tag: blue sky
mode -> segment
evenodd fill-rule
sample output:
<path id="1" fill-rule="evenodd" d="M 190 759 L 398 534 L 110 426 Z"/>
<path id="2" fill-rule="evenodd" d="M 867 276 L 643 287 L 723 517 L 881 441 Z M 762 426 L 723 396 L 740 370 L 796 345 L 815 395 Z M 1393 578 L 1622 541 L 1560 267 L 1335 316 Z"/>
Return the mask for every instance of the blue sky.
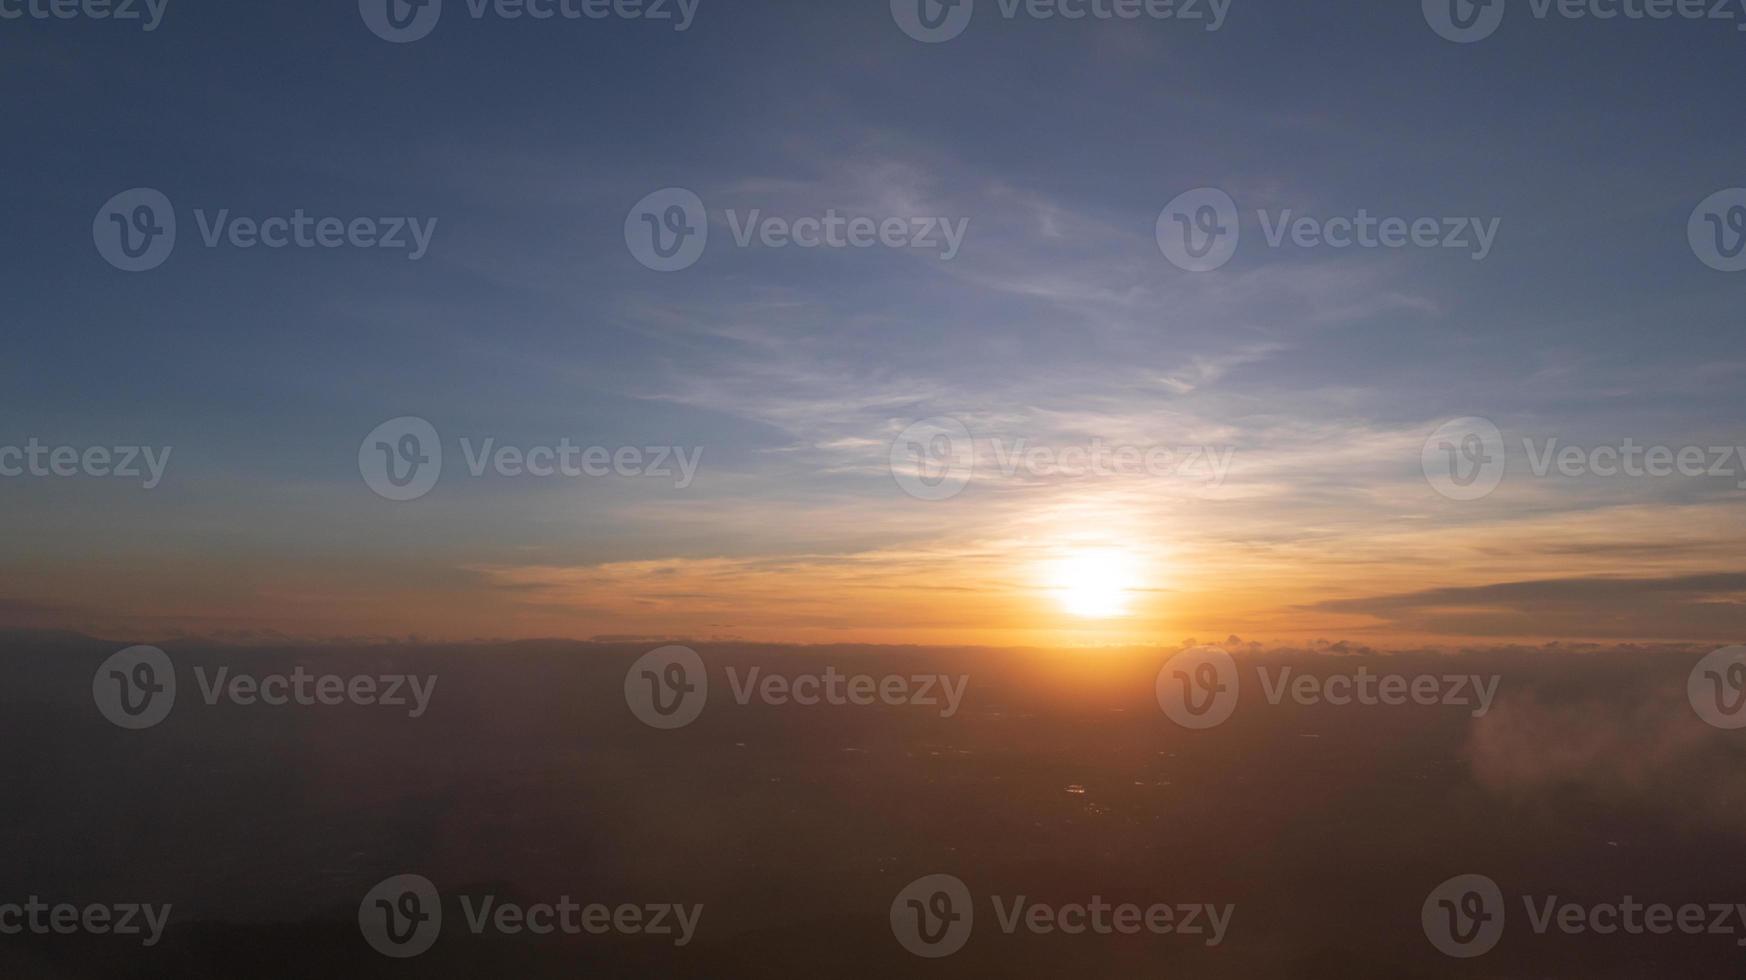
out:
<path id="1" fill-rule="evenodd" d="M 1236 0 L 1218 32 L 1179 22 L 1005 20 L 989 0 L 957 40 L 921 45 L 897 29 L 887 3 L 711 3 L 684 33 L 648 21 L 476 21 L 454 0 L 429 38 L 396 46 L 370 33 L 352 2 L 291 6 L 172 1 L 157 31 L 98 21 L 0 20 L 6 154 L 4 444 L 174 445 L 169 478 L 153 492 L 105 480 L 0 480 L 9 548 L 0 589 L 26 622 L 132 632 L 749 635 L 809 639 L 1174 637 L 1184 630 L 1356 633 L 1392 625 L 1362 618 L 1304 621 L 1301 609 L 1389 593 L 1601 575 L 1644 579 L 1727 571 L 1741 531 L 1734 480 L 1510 480 L 1488 500 L 1460 507 L 1432 494 L 1419 470 L 1419 444 L 1447 419 L 1484 415 L 1515 441 L 1740 445 L 1746 277 L 1705 268 L 1686 243 L 1687 217 L 1710 193 L 1746 184 L 1746 134 L 1738 124 L 1746 38 L 1731 22 L 1537 20 L 1517 3 L 1497 35 L 1474 45 L 1443 41 L 1413 3 L 1330 7 Z M 1234 447 L 1239 463 L 1221 487 L 995 478 L 937 506 L 905 497 L 891 479 L 886 449 L 911 420 L 960 418 L 980 437 Z M 705 448 L 699 480 L 683 491 L 648 480 L 450 479 L 411 505 L 380 500 L 359 479 L 358 444 L 379 422 L 418 415 L 449 439 Z M 1267 249 L 1255 211 L 1348 215 L 1499 218 L 1497 247 L 1482 263 L 1450 250 Z M 950 263 L 908 250 L 736 248 L 726 212 L 795 216 L 845 213 L 969 219 L 965 247 Z M 439 221 L 430 252 L 201 248 L 194 210 L 251 215 L 415 216 Z M 1082 547 L 1137 549 L 1159 573 L 1129 622 L 1075 625 L 1035 610 L 1029 556 Z M 1199 186 L 1225 189 L 1243 213 L 1243 246 L 1223 269 L 1189 274 L 1166 262 L 1153 235 L 1161 207 Z M 175 255 L 150 273 L 117 272 L 93 248 L 92 217 L 112 194 L 155 187 L 175 203 L 181 228 Z M 625 248 L 626 212 L 666 186 L 694 190 L 710 209 L 711 247 L 689 270 L 652 273 Z M 943 567 L 964 608 L 900 592 Z M 1681 637 L 1677 624 L 1637 621 L 1632 636 Z M 822 581 L 837 591 L 785 608 L 782 598 Z M 1651 550 L 1595 557 L 1609 538 Z"/>

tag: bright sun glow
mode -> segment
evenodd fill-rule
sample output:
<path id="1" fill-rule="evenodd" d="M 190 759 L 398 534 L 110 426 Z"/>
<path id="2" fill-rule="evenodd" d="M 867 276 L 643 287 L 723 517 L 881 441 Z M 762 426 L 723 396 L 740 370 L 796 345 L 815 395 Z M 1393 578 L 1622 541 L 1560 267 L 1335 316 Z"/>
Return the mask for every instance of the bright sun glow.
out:
<path id="1" fill-rule="evenodd" d="M 1112 618 L 1126 614 L 1132 590 L 1138 586 L 1138 567 L 1132 555 L 1115 549 L 1075 550 L 1049 564 L 1046 574 L 1049 587 L 1066 613 L 1085 618 Z"/>

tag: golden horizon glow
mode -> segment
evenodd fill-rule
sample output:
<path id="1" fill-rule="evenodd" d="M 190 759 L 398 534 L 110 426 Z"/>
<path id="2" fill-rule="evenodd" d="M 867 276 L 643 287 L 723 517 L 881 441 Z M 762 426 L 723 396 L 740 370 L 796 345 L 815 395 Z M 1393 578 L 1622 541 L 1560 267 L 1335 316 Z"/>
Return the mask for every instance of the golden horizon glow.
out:
<path id="1" fill-rule="evenodd" d="M 1173 501 L 1167 509 L 1112 492 L 1076 491 L 1046 502 L 996 499 L 971 514 L 940 507 L 915 509 L 934 524 L 881 524 L 877 512 L 855 509 L 827 521 L 904 539 L 879 548 L 808 542 L 779 553 L 596 560 L 581 543 L 562 541 L 479 558 L 379 555 L 335 565 L 320 555 L 281 555 L 264 565 L 243 554 L 224 561 L 166 550 L 119 552 L 99 568 L 70 554 L 10 561 L 9 625 L 141 642 L 198 636 L 245 642 L 377 638 L 455 641 L 535 638 L 1070 648 L 1170 644 L 1227 637 L 1293 646 L 1343 639 L 1379 647 L 1438 646 L 1475 637 L 1486 643 L 1734 638 L 1713 624 L 1682 630 L 1679 616 L 1615 608 L 1628 624 L 1585 603 L 1541 605 L 1534 615 L 1500 619 L 1521 603 L 1465 590 L 1495 584 L 1501 562 L 1522 582 L 1593 577 L 1589 555 L 1619 552 L 1619 542 L 1658 542 L 1669 547 L 1609 557 L 1610 576 L 1655 579 L 1736 571 L 1746 514 L 1721 504 L 1626 508 L 1524 518 L 1514 515 L 1434 532 L 1416 516 L 1351 526 L 1259 516 L 1252 504 L 1224 501 L 1215 520 L 1196 502 Z M 789 526 L 767 507 L 714 514 L 709 518 L 744 527 L 792 526 L 836 514 L 828 509 L 789 515 Z M 1427 591 L 1420 606 L 1343 604 L 1350 600 Z M 1714 607 L 1692 602 L 1678 612 Z"/>

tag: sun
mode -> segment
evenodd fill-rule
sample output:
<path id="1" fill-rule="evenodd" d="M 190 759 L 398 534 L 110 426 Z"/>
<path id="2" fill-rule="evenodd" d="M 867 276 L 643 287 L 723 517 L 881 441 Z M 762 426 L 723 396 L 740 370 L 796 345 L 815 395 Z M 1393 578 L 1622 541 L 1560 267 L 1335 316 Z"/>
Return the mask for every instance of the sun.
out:
<path id="1" fill-rule="evenodd" d="M 1080 549 L 1068 553 L 1048 563 L 1045 573 L 1048 588 L 1066 613 L 1082 618 L 1103 619 L 1125 615 L 1134 590 L 1138 585 L 1138 563 L 1132 555 L 1117 549 Z"/>

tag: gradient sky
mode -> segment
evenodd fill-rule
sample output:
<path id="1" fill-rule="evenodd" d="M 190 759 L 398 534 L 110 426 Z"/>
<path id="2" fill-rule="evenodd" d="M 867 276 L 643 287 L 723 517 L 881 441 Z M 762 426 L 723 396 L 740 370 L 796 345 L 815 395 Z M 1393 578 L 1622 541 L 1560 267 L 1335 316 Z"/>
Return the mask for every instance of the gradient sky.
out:
<path id="1" fill-rule="evenodd" d="M 1533 20 L 1519 4 L 1494 38 L 1462 46 L 1437 37 L 1414 2 L 1338 6 L 1237 0 L 1220 32 L 1178 22 L 1005 21 L 986 0 L 963 37 L 929 46 L 901 33 L 886 2 L 703 2 L 688 32 L 642 21 L 473 21 L 456 0 L 428 39 L 395 46 L 369 32 L 351 0 L 291 5 L 174 0 L 156 32 L 111 22 L 0 20 L 0 102 L 6 109 L 2 444 L 174 446 L 163 486 L 110 479 L 0 479 L 0 620 L 115 636 L 611 636 L 1023 644 L 1175 641 L 1185 637 L 1396 642 L 1538 639 L 1737 640 L 1746 629 L 1745 478 L 1536 478 L 1520 455 L 1522 438 L 1591 445 L 1746 445 L 1746 276 L 1706 269 L 1685 241 L 1691 210 L 1714 191 L 1746 185 L 1746 36 L 1729 23 Z M 978 436 L 1048 445 L 1220 446 L 1235 451 L 1228 478 L 1046 478 L 983 472 L 951 501 L 913 500 L 891 478 L 887 448 L 909 423 L 938 415 L 960 419 Z M 1484 262 L 1450 250 L 1267 249 L 1256 209 L 1304 214 L 1501 217 L 1498 245 Z M 783 215 L 947 216 L 971 220 L 964 250 L 950 262 L 909 251 L 735 248 L 727 210 Z M 195 208 L 252 215 L 416 216 L 440 220 L 430 253 L 200 248 Z M 511 444 L 704 447 L 698 480 L 465 478 L 461 437 Z M 1439 424 L 1464 415 L 1493 419 L 1515 452 L 1502 487 L 1479 502 L 1445 500 L 1421 472 L 1420 449 Z M 381 499 L 359 477 L 358 443 L 383 420 L 411 414 L 435 425 L 451 458 L 436 490 L 409 504 Z M 1160 210 L 1178 193 L 1222 187 L 1243 209 L 1243 246 L 1224 269 L 1194 275 L 1167 263 L 1153 236 Z M 111 195 L 141 185 L 167 194 L 183 228 L 164 267 L 131 275 L 108 266 L 92 244 L 92 218 Z M 650 272 L 624 246 L 625 215 L 647 193 L 677 185 L 710 207 L 710 250 L 683 273 Z M 1129 555 L 1135 569 L 1126 616 L 1082 620 L 1049 595 L 1050 563 L 1087 551 Z"/>

